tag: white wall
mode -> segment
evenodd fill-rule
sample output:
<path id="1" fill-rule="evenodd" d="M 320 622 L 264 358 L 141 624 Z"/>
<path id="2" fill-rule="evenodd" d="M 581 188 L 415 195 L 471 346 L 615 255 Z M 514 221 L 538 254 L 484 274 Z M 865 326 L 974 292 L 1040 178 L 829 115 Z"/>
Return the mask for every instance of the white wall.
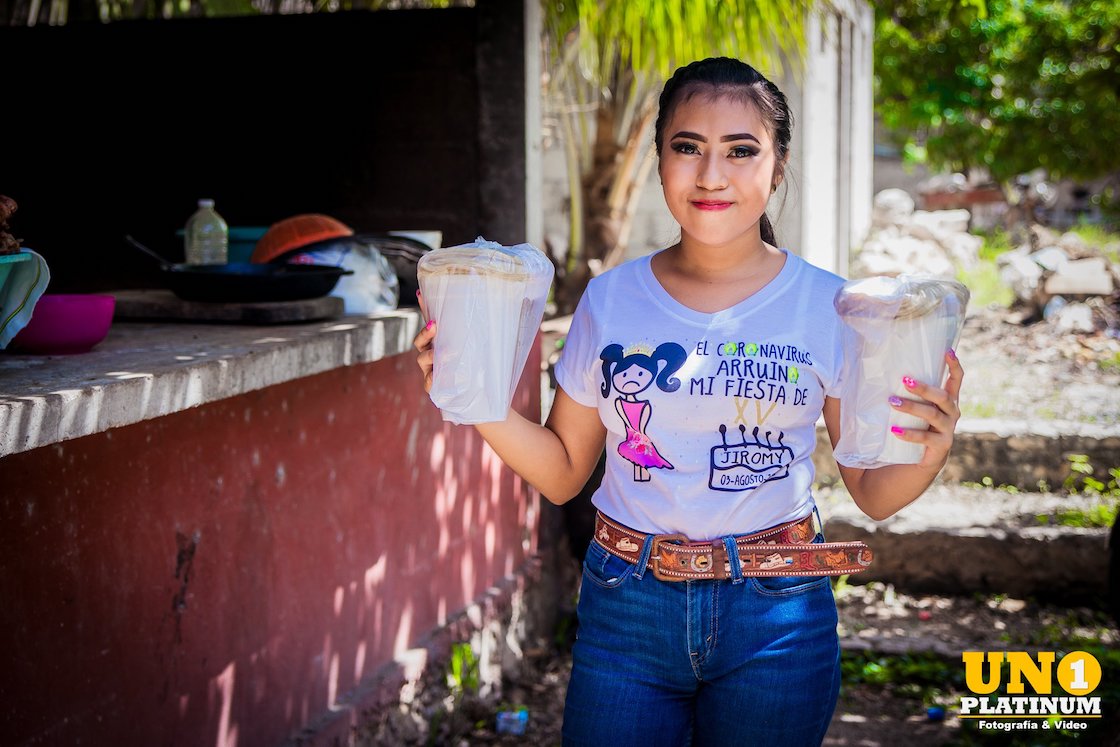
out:
<path id="1" fill-rule="evenodd" d="M 526 103 L 525 107 L 526 127 L 526 230 L 525 241 L 543 249 L 544 227 L 543 223 L 544 205 L 543 197 L 541 67 L 542 12 L 539 0 L 523 0 L 524 11 L 525 77 Z"/>
<path id="2" fill-rule="evenodd" d="M 874 165 L 874 123 L 873 68 L 874 14 L 872 8 L 864 2 L 857 2 L 853 6 L 852 67 L 852 97 L 850 166 L 852 175 L 849 186 L 851 193 L 851 222 L 849 228 L 849 248 L 860 246 L 870 233 L 874 193 L 873 183 Z"/>
<path id="3" fill-rule="evenodd" d="M 795 133 L 791 157 L 792 184 L 778 226 L 779 237 L 812 263 L 846 276 L 851 248 L 862 243 L 870 227 L 872 199 L 873 124 L 872 57 L 873 14 L 866 2 L 837 2 L 833 13 L 811 19 L 808 32 L 808 56 L 801 86 L 788 77 L 782 80 L 795 117 Z"/>

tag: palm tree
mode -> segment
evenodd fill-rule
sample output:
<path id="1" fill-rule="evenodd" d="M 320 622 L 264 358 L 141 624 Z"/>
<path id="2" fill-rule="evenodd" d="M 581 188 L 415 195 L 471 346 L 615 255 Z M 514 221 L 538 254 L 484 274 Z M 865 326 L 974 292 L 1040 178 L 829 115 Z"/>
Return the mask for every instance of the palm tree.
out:
<path id="1" fill-rule="evenodd" d="M 555 300 L 558 314 L 571 313 L 590 277 L 622 261 L 640 190 L 657 158 L 652 145 L 652 126 L 661 85 L 677 66 L 708 56 L 725 55 L 747 59 L 756 67 L 777 77 L 790 63 L 795 73 L 804 55 L 806 27 L 814 0 L 544 0 L 548 58 L 545 94 L 550 113 L 558 119 L 567 163 L 571 207 L 568 244 L 563 248 L 549 247 L 557 266 Z"/>

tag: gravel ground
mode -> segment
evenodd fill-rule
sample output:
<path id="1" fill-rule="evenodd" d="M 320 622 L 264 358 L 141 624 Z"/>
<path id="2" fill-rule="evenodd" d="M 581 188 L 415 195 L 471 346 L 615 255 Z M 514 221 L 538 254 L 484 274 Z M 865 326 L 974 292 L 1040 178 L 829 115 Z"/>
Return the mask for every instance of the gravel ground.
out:
<path id="1" fill-rule="evenodd" d="M 963 417 L 1035 421 L 1065 421 L 1113 426 L 1120 425 L 1120 342 L 1115 331 L 1084 335 L 1064 334 L 1045 321 L 1030 325 L 1017 324 L 1014 315 L 1003 311 L 982 310 L 968 317 L 958 345 L 958 354 L 965 369 L 965 382 L 960 396 Z"/>

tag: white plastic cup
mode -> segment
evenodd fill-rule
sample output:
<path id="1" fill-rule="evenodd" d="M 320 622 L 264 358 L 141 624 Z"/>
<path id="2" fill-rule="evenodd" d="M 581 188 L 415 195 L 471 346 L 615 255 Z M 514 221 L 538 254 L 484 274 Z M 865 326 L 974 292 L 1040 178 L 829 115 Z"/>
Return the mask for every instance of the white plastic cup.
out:
<path id="1" fill-rule="evenodd" d="M 885 371 L 887 381 L 894 381 L 892 394 L 903 399 L 921 400 L 903 385 L 903 377 L 910 377 L 919 382 L 940 386 L 946 370 L 944 354 L 954 343 L 962 320 L 956 315 L 936 314 L 913 319 L 896 320 L 879 354 L 884 356 L 880 364 Z M 920 462 L 925 450 L 924 444 L 907 442 L 888 432 L 879 460 L 886 463 L 913 464 Z M 890 407 L 889 427 L 924 430 L 928 429 L 928 423 L 921 418 Z"/>

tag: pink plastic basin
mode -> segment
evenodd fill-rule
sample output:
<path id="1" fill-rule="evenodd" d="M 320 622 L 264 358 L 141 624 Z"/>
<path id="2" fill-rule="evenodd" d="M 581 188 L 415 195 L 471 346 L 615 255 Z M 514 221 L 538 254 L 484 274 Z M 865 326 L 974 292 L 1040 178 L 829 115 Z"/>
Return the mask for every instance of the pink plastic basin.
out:
<path id="1" fill-rule="evenodd" d="M 29 322 L 10 342 L 9 349 L 16 351 L 41 354 L 68 354 L 88 352 L 106 337 L 112 321 L 115 304 L 114 296 L 95 294 L 44 294 L 38 299 Z"/>

